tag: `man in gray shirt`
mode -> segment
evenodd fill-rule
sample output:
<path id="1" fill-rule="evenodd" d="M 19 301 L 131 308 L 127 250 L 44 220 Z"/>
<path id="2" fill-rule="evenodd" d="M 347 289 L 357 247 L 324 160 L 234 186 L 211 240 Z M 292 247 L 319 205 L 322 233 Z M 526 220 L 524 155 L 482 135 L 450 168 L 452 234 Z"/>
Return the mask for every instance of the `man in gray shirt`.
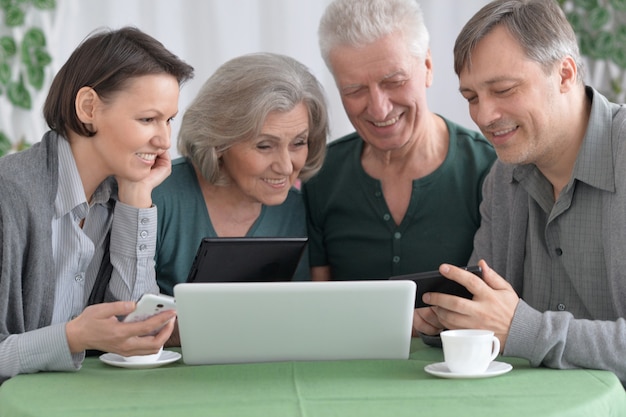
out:
<path id="1" fill-rule="evenodd" d="M 485 6 L 463 28 L 454 46 L 455 69 L 460 81 L 460 91 L 468 102 L 471 117 L 495 148 L 499 158 L 485 181 L 481 208 L 482 224 L 475 237 L 471 263 L 478 263 L 483 269 L 484 281 L 449 264 L 439 267 L 443 274 L 467 287 L 474 294 L 473 301 L 432 292 L 423 298 L 435 307 L 416 311 L 415 328 L 425 334 L 436 334 L 443 328 L 486 328 L 495 331 L 501 342 L 503 355 L 526 358 L 535 366 L 542 365 L 555 368 L 587 368 L 611 370 L 626 383 L 626 245 L 626 111 L 583 83 L 582 69 L 575 34 L 555 0 L 496 0 Z"/>

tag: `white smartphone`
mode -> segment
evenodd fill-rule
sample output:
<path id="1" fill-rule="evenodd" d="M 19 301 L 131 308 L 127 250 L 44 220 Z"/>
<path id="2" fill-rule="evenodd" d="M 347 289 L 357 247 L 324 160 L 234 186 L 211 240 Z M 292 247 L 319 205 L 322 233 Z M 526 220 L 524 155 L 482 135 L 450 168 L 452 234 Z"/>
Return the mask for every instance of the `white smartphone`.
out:
<path id="1" fill-rule="evenodd" d="M 123 322 L 136 322 L 145 320 L 161 312 L 171 310 L 176 310 L 175 298 L 171 296 L 163 294 L 144 294 L 137 303 L 135 310 L 126 316 L 123 320 Z M 151 333 L 151 335 L 157 334 L 161 330 L 160 328 Z"/>

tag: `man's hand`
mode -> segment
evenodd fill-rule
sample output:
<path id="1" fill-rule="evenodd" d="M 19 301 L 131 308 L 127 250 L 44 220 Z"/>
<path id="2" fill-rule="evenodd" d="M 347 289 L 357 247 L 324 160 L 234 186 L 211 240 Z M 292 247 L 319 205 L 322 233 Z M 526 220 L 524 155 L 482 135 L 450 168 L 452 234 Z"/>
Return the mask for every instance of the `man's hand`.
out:
<path id="1" fill-rule="evenodd" d="M 512 320 L 519 301 L 519 297 L 509 283 L 489 267 L 485 261 L 481 260 L 478 265 L 482 268 L 483 280 L 472 273 L 457 267 L 442 263 L 439 270 L 444 276 L 457 282 L 467 288 L 474 295 L 472 300 L 440 293 L 425 293 L 422 300 L 434 307 L 430 307 L 437 320 L 433 319 L 430 313 L 419 313 L 420 321 L 414 324 L 415 328 L 426 334 L 435 334 L 443 328 L 450 329 L 458 329 L 467 328 L 492 330 L 499 339 L 503 351 Z"/>
<path id="2" fill-rule="evenodd" d="M 413 329 L 413 336 L 419 335 L 420 333 L 433 336 L 439 334 L 444 328 L 432 307 L 424 307 L 422 308 L 418 308 L 414 310 Z"/>

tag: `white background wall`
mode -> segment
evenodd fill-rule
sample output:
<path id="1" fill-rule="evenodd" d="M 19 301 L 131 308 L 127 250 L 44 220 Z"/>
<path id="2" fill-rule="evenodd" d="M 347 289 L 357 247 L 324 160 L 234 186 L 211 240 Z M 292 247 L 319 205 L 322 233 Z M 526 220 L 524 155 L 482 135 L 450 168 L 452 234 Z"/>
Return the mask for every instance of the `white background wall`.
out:
<path id="1" fill-rule="evenodd" d="M 317 43 L 317 24 L 329 0 L 62 0 L 58 0 L 55 13 L 38 17 L 34 21 L 48 33 L 48 48 L 53 56 L 48 85 L 54 72 L 62 65 L 79 42 L 100 26 L 118 28 L 125 25 L 136 26 L 160 40 L 164 45 L 195 68 L 196 76 L 182 88 L 179 106 L 181 115 L 201 85 L 220 64 L 233 57 L 250 52 L 267 51 L 290 55 L 308 66 L 325 87 L 331 114 L 331 140 L 353 130 L 343 111 L 334 83 L 319 54 Z M 471 128 L 475 128 L 468 115 L 466 103 L 458 92 L 458 82 L 452 67 L 452 49 L 456 36 L 463 25 L 488 0 L 420 0 L 431 36 L 431 49 L 434 61 L 435 80 L 428 93 L 432 110 Z M 38 141 L 46 129 L 41 112 L 46 90 L 35 97 L 34 112 L 15 111 L 5 104 L 6 97 L 0 97 L 0 126 L 13 138 L 24 136 L 31 142 Z M 181 117 L 173 124 L 173 143 L 176 137 Z M 172 154 L 177 155 L 174 144 Z"/>

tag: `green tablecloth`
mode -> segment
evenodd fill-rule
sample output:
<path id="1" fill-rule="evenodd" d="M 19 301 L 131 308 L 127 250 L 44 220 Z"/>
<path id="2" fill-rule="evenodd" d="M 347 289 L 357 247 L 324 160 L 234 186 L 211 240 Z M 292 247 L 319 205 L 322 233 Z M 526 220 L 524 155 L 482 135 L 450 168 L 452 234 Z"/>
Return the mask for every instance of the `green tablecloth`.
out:
<path id="1" fill-rule="evenodd" d="M 414 339 L 410 360 L 260 363 L 237 365 L 187 366 L 180 362 L 159 368 L 143 370 L 115 368 L 102 363 L 96 358 L 88 358 L 78 373 L 44 373 L 18 376 L 0 385 L 0 417 L 40 416 L 50 417 L 175 416 L 237 416 L 297 417 L 368 416 L 385 417 L 446 416 L 569 416 L 592 417 L 626 416 L 626 394 L 618 379 L 610 372 L 586 370 L 556 370 L 530 367 L 525 360 L 497 358 L 513 364 L 514 369 L 507 374 L 491 378 L 466 380 L 442 379 L 427 374 L 423 369 L 426 364 L 442 361 L 441 349 L 424 346 L 420 340 Z"/>

